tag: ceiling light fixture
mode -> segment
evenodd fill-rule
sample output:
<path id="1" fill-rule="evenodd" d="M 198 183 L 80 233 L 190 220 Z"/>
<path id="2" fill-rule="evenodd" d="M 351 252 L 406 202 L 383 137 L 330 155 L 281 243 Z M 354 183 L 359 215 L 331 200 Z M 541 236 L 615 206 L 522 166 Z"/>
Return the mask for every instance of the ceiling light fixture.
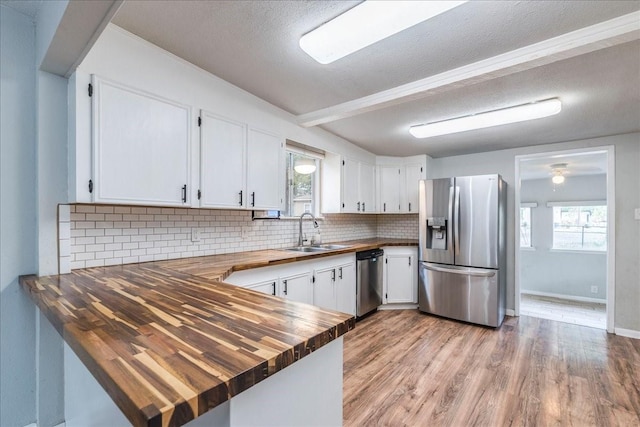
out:
<path id="1" fill-rule="evenodd" d="M 315 160 L 302 158 L 295 160 L 294 165 L 294 169 L 297 173 L 305 175 L 310 174 L 316 171 L 316 164 Z"/>
<path id="2" fill-rule="evenodd" d="M 421 125 L 411 126 L 409 130 L 412 135 L 417 138 L 425 138 L 467 131 L 535 119 L 546 117 L 559 113 L 562 107 L 561 102 L 558 98 L 554 98 L 545 100 L 472 115 L 431 123 Z"/>
<path id="3" fill-rule="evenodd" d="M 443 13 L 468 1 L 389 1 L 377 0 L 375 1 L 365 1 L 301 37 L 299 44 L 304 51 L 319 63 L 328 64 L 433 17 Z"/>
<path id="4" fill-rule="evenodd" d="M 565 174 L 566 173 L 566 169 L 568 165 L 567 163 L 558 163 L 550 166 L 553 172 L 552 183 L 555 184 L 560 184 L 564 183 L 565 179 L 564 173 Z"/>

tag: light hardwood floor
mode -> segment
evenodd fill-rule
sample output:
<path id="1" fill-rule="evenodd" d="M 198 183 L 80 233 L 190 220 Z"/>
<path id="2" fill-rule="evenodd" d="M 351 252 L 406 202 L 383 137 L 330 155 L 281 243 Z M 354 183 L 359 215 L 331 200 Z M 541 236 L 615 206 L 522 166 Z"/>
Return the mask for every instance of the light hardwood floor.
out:
<path id="1" fill-rule="evenodd" d="M 559 321 L 574 324 L 602 329 L 606 329 L 606 304 L 602 303 L 586 302 L 581 302 L 545 296 L 539 296 L 521 293 L 520 311 L 521 315 Z"/>
<path id="2" fill-rule="evenodd" d="M 507 317 L 500 329 L 485 328 L 423 314 L 415 310 L 380 311 L 357 323 L 356 328 L 345 335 L 344 366 L 344 426 L 509 426 L 640 426 L 640 341 L 608 334 L 603 330 L 525 316 Z"/>

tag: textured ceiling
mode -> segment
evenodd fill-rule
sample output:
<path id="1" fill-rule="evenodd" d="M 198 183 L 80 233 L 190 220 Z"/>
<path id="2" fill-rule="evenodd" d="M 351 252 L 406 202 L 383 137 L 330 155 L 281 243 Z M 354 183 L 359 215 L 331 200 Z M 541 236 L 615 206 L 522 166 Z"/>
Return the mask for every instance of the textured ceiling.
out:
<path id="1" fill-rule="evenodd" d="M 600 152 L 590 152 L 584 153 L 564 155 L 555 155 L 551 157 L 535 158 L 520 161 L 520 176 L 522 180 L 531 180 L 552 177 L 552 172 L 551 165 L 562 163 L 568 164 L 565 170 L 567 176 L 594 175 L 607 173 L 607 157 L 606 153 Z"/>
<path id="2" fill-rule="evenodd" d="M 267 101 L 297 115 L 345 102 L 440 73 L 639 10 L 639 1 L 473 1 L 328 65 L 317 64 L 298 47 L 299 37 L 357 4 L 345 1 L 126 1 L 112 22 L 127 30 Z M 451 90 L 414 101 L 322 125 L 326 129 L 376 154 L 391 155 L 429 154 L 435 157 L 586 138 L 640 130 L 640 43 L 632 42 L 459 89 Z M 553 118 L 417 141 L 406 132 L 409 125 L 519 104 L 558 95 L 564 103 L 563 111 Z"/>

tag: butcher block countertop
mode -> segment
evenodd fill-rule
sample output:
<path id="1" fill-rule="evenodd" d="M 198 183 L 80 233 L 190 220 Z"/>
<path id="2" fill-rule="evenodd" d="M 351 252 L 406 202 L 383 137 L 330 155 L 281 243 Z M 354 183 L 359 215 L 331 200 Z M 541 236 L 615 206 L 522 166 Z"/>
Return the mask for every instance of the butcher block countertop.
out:
<path id="1" fill-rule="evenodd" d="M 43 277 L 21 276 L 20 284 L 134 426 L 180 426 L 208 411 L 344 334 L 356 326 L 353 316 L 256 292 L 220 282 L 235 271 L 394 245 L 416 245 L 416 240 L 368 239 L 345 242 L 350 248 L 319 253 L 304 253 L 270 250 L 76 270 L 69 274 Z"/>

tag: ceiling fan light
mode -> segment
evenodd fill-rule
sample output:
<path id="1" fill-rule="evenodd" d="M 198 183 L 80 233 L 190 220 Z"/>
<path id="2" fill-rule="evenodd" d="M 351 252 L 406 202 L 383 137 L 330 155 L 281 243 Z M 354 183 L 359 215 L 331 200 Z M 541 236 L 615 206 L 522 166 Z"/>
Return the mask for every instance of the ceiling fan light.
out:
<path id="1" fill-rule="evenodd" d="M 559 113 L 562 107 L 561 102 L 558 98 L 554 98 L 545 100 L 476 114 L 433 123 L 411 126 L 409 130 L 412 135 L 417 138 L 424 138 L 437 136 L 496 126 L 541 118 L 550 116 Z"/>
<path id="2" fill-rule="evenodd" d="M 557 174 L 552 177 L 552 180 L 553 184 L 560 184 L 564 183 L 565 179 L 565 177 L 561 174 Z"/>
<path id="3" fill-rule="evenodd" d="M 294 169 L 297 173 L 306 175 L 312 173 L 316 171 L 316 164 L 315 160 L 311 159 L 297 159 L 294 163 Z"/>
<path id="4" fill-rule="evenodd" d="M 359 50 L 442 13 L 468 1 L 378 1 L 365 1 L 301 37 L 299 44 L 304 51 L 319 63 L 328 64 Z"/>

